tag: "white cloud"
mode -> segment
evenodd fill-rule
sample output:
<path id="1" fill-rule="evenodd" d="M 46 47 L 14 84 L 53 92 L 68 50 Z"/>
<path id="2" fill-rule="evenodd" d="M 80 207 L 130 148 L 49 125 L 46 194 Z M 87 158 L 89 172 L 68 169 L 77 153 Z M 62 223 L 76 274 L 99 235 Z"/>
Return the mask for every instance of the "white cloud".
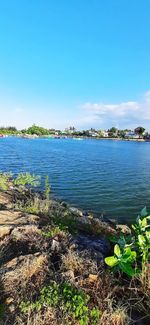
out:
<path id="1" fill-rule="evenodd" d="M 131 101 L 114 104 L 108 103 L 110 104 L 98 103 L 90 103 L 92 102 L 84 103 L 81 107 L 92 116 L 94 115 L 104 120 L 115 120 L 120 123 L 121 122 L 127 120 L 131 122 L 138 121 L 149 121 L 150 119 L 150 91 L 147 91 L 144 95 L 142 99 L 139 101 Z"/>
<path id="2" fill-rule="evenodd" d="M 34 103 L 34 105 L 28 104 L 24 102 L 19 102 L 12 100 L 7 101 L 6 99 L 0 98 L 0 103 L 1 125 L 14 125 L 20 129 L 29 126 L 34 123 L 51 128 L 51 127 L 63 129 L 64 128 L 73 125 L 78 129 L 85 129 L 93 127 L 99 129 L 101 128 L 106 129 L 115 126 L 119 128 L 126 128 L 133 129 L 140 124 L 150 131 L 150 90 L 148 90 L 139 101 L 128 101 L 120 103 L 114 103 L 88 102 L 81 105 L 72 104 L 72 106 L 68 105 L 67 107 L 54 104 L 48 104 L 46 105 Z"/>

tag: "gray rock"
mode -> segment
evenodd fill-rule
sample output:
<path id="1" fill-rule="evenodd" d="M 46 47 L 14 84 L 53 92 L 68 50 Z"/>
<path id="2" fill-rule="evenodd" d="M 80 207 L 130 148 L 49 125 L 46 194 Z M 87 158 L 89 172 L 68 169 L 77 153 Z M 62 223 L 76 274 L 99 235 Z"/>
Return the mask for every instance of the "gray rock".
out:
<path id="1" fill-rule="evenodd" d="M 79 250 L 83 250 L 85 249 L 93 251 L 93 255 L 94 254 L 98 255 L 99 252 L 101 254 L 99 256 L 103 255 L 104 256 L 108 255 L 110 251 L 110 245 L 108 241 L 104 238 L 100 238 L 95 236 L 83 235 L 79 235 L 75 238 L 75 242 Z"/>
<path id="2" fill-rule="evenodd" d="M 52 251 L 59 251 L 60 249 L 60 244 L 57 240 L 53 239 L 52 241 L 51 248 Z"/>
<path id="3" fill-rule="evenodd" d="M 83 216 L 83 212 L 80 210 L 74 207 L 69 207 L 69 211 L 77 216 L 83 217 L 81 216 Z"/>

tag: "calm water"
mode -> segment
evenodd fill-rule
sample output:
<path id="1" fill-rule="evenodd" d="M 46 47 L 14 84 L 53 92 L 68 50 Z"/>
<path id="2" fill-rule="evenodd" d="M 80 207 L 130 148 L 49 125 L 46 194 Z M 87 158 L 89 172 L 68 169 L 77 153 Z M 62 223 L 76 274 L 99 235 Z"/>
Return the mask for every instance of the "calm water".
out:
<path id="1" fill-rule="evenodd" d="M 84 140 L 80 141 L 71 139 L 31 139 L 33 140 L 14 138 L 2 138 L 0 141 L 0 171 L 11 171 L 15 173 L 28 171 L 42 176 L 49 175 L 50 181 L 54 195 L 58 198 L 65 200 L 73 205 L 98 214 L 104 213 L 107 217 L 114 217 L 123 221 L 132 219 L 140 210 L 145 205 L 150 209 L 150 143 L 145 143 L 99 140 Z"/>

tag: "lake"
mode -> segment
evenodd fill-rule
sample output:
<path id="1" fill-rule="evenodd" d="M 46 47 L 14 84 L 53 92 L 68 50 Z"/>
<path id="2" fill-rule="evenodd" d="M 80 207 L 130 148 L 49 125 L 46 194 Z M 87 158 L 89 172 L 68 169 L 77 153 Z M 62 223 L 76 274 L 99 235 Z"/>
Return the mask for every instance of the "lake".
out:
<path id="1" fill-rule="evenodd" d="M 11 137 L 0 139 L 0 170 L 5 172 L 11 171 L 15 174 L 22 172 L 30 172 L 43 176 L 48 175 L 52 188 L 52 192 L 55 197 L 64 200 L 72 205 L 91 212 L 97 215 L 103 214 L 107 216 L 123 222 L 132 220 L 145 205 L 150 209 L 150 143 L 146 142 L 135 142 L 108 140 L 99 140 L 89 139 L 85 140 L 63 139 L 26 139 Z"/>

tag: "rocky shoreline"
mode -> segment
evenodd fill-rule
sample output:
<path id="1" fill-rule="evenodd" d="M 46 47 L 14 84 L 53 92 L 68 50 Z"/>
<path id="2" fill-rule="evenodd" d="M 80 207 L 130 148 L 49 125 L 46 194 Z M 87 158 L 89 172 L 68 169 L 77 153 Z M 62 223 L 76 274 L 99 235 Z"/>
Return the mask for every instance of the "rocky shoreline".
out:
<path id="1" fill-rule="evenodd" d="M 1 301 L 0 324 L 5 324 L 18 325 L 25 324 L 29 325 L 33 324 L 37 325 L 60 324 L 82 324 L 82 322 L 73 318 L 58 306 L 47 307 L 44 305 L 39 311 L 29 310 L 27 314 L 22 312 L 20 308 L 22 301 L 35 301 L 40 293 L 40 289 L 44 286 L 52 282 L 60 285 L 65 282 L 69 283 L 78 290 L 82 290 L 90 296 L 89 310 L 94 310 L 95 306 L 100 309 L 101 316 L 96 322 L 90 320 L 83 324 L 120 325 L 130 324 L 126 306 L 118 310 L 115 306 L 119 303 L 121 293 L 126 285 L 124 281 L 119 285 L 112 275 L 106 271 L 106 267 L 104 263 L 104 257 L 109 255 L 112 249 L 108 236 L 116 235 L 121 232 L 130 234 L 130 228 L 122 225 L 116 225 L 110 222 L 108 223 L 101 220 L 70 206 L 63 202 L 59 202 L 51 198 L 47 201 L 43 195 L 34 193 L 27 189 L 20 190 L 18 187 L 11 186 L 7 191 L 0 192 L 0 269 Z M 122 298 L 122 304 L 125 304 L 127 297 Z M 107 301 L 111 299 L 113 306 Z M 115 317 L 121 319 L 114 322 Z"/>

